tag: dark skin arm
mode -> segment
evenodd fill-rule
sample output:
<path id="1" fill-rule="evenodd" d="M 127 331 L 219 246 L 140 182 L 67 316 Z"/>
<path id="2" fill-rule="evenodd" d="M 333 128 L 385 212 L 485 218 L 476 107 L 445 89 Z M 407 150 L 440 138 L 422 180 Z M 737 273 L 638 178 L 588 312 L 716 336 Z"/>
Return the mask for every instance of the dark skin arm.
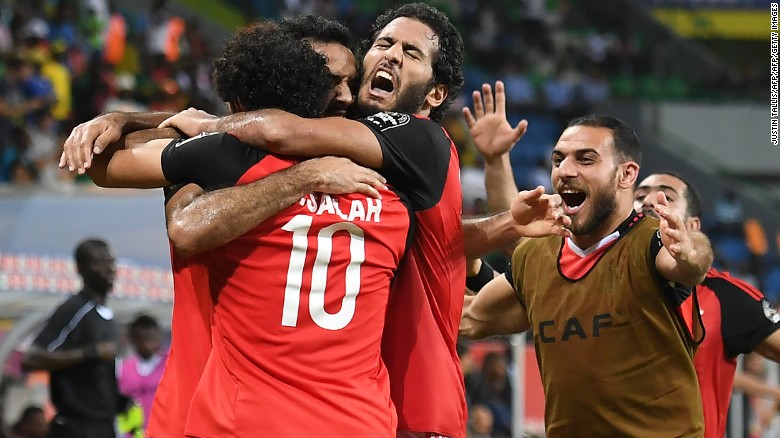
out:
<path id="1" fill-rule="evenodd" d="M 104 342 L 96 345 L 95 357 L 91 358 L 88 352 L 89 348 L 80 348 L 51 352 L 37 345 L 32 345 L 24 355 L 22 365 L 25 370 L 39 370 L 56 371 L 68 368 L 92 360 L 113 360 L 116 355 L 117 348 L 115 344 L 110 342 Z"/>
<path id="2" fill-rule="evenodd" d="M 381 168 L 383 161 L 382 151 L 376 136 L 368 127 L 357 121 L 333 117 L 318 119 L 307 119 L 277 109 L 267 109 L 243 113 L 236 113 L 221 118 L 217 118 L 201 111 L 189 109 L 166 120 L 160 127 L 174 127 L 189 136 L 204 132 L 231 132 L 246 142 L 264 150 L 277 154 L 304 157 L 316 157 L 330 155 L 347 157 L 359 164 L 373 168 Z"/>

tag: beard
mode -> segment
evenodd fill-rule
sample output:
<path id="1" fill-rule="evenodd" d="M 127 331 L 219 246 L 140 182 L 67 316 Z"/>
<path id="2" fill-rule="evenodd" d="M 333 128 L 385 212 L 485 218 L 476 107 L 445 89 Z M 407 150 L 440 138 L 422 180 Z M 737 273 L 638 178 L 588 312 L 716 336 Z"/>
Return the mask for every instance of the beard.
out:
<path id="1" fill-rule="evenodd" d="M 615 193 L 615 189 L 607 186 L 605 186 L 593 192 L 591 197 L 592 209 L 589 216 L 585 217 L 582 223 L 573 222 L 571 228 L 573 235 L 587 235 L 593 232 L 597 227 L 601 225 L 615 212 L 617 204 Z"/>
<path id="2" fill-rule="evenodd" d="M 428 93 L 434 85 L 433 78 L 429 81 L 425 82 L 410 83 L 406 88 L 402 87 L 398 94 L 396 102 L 393 108 L 382 108 L 377 102 L 364 102 L 359 99 L 357 103 L 353 106 L 353 117 L 366 117 L 381 112 L 389 111 L 401 113 L 414 114 L 420 111 L 426 99 Z"/>

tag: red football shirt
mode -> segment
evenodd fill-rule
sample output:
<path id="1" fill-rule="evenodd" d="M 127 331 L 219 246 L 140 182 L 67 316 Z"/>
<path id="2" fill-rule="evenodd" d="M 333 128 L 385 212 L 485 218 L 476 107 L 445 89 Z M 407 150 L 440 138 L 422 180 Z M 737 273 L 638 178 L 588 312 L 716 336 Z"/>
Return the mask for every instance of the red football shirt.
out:
<path id="1" fill-rule="evenodd" d="M 189 405 L 204 368 L 211 349 L 211 320 L 214 307 L 208 286 L 208 273 L 205 265 L 200 262 L 200 256 L 185 258 L 179 257 L 171 244 L 171 261 L 174 283 L 174 298 L 171 333 L 171 345 L 164 373 L 156 391 L 146 433 L 149 438 L 178 438 L 183 436 Z"/>
<path id="2" fill-rule="evenodd" d="M 780 328 L 780 316 L 770 305 L 762 293 L 750 285 L 726 273 L 711 269 L 702 283 L 696 287 L 706 334 L 694 357 L 694 362 L 701 392 L 705 423 L 705 437 L 710 438 L 722 438 L 725 433 L 729 404 L 731 397 L 736 366 L 736 358 L 739 354 L 748 353 L 770 335 Z"/>
<path id="3" fill-rule="evenodd" d="M 212 336 L 213 347 L 190 407 L 185 434 L 200 437 L 251 436 L 317 436 L 322 437 L 395 436 L 396 414 L 390 396 L 388 376 L 379 351 L 391 280 L 407 244 L 410 216 L 408 208 L 393 191 L 383 190 L 381 201 L 354 194 L 341 196 L 310 195 L 229 244 L 208 253 L 211 289 L 218 292 Z M 164 152 L 163 166 L 167 179 L 178 182 L 177 170 L 199 173 L 198 167 L 183 163 L 188 155 L 204 157 L 196 151 L 204 142 L 217 144 L 217 154 L 206 160 L 213 169 L 239 168 L 230 163 L 218 163 L 234 150 L 241 149 L 235 162 L 247 163 L 247 154 L 258 154 L 228 134 L 185 143 Z M 269 155 L 260 157 L 237 183 L 246 184 L 293 165 L 294 161 Z M 179 170 L 168 167 L 167 160 L 179 156 Z M 225 185 L 210 181 L 194 181 L 204 187 Z"/>
<path id="4" fill-rule="evenodd" d="M 461 217 L 462 213 L 462 198 L 459 174 L 459 162 L 456 148 L 442 127 L 426 118 L 394 113 L 381 113 L 364 119 L 363 123 L 373 130 L 383 149 L 384 164 L 381 173 L 393 184 L 409 195 L 414 213 L 414 240 L 399 268 L 392 288 L 382 346 L 382 354 L 390 374 L 393 401 L 398 409 L 398 429 L 457 437 L 465 436 L 467 413 L 464 382 L 456 347 L 458 328 L 463 305 L 466 273 Z"/>

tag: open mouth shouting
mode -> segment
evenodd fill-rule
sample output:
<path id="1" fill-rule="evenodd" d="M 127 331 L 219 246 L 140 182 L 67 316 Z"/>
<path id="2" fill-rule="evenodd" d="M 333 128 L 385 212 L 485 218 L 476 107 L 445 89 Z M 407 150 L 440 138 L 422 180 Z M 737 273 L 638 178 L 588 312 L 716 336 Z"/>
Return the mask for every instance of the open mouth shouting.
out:
<path id="1" fill-rule="evenodd" d="M 380 98 L 386 98 L 391 96 L 396 87 L 396 81 L 392 73 L 386 70 L 380 68 L 375 73 L 371 80 L 369 90 L 371 95 Z"/>
<path id="2" fill-rule="evenodd" d="M 562 198 L 564 211 L 569 216 L 573 216 L 582 208 L 586 201 L 587 195 L 585 191 L 573 188 L 563 188 L 558 190 L 558 192 Z"/>

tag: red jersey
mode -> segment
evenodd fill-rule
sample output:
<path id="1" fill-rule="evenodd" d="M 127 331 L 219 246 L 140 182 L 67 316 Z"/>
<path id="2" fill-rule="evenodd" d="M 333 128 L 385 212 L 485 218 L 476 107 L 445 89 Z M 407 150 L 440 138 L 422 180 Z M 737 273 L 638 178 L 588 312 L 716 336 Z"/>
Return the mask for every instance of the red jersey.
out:
<path id="1" fill-rule="evenodd" d="M 184 435 L 185 424 L 191 400 L 202 373 L 211 350 L 211 323 L 214 307 L 210 293 L 206 266 L 201 263 L 200 256 L 185 258 L 178 256 L 171 244 L 171 261 L 174 283 L 174 298 L 171 334 L 171 344 L 163 376 L 156 390 L 146 433 L 149 438 L 178 438 Z"/>
<path id="2" fill-rule="evenodd" d="M 384 189 L 380 201 L 360 195 L 310 195 L 239 238 L 209 253 L 211 290 L 219 292 L 214 318 L 212 351 L 190 407 L 185 435 L 200 437 L 255 436 L 309 436 L 332 437 L 395 436 L 396 416 L 390 397 L 388 376 L 379 352 L 391 280 L 406 246 L 410 219 L 409 210 L 395 193 Z M 192 168 L 183 158 L 201 143 L 217 143 L 217 155 L 206 161 L 225 160 L 225 150 L 240 149 L 240 162 L 247 163 L 246 153 L 260 153 L 225 134 L 167 150 L 163 155 L 178 155 L 182 169 Z M 237 184 L 247 184 L 296 163 L 292 160 L 269 156 L 257 156 L 256 164 L 242 174 Z"/>
<path id="3" fill-rule="evenodd" d="M 701 392 L 705 423 L 705 437 L 710 438 L 720 438 L 725 435 L 726 423 L 731 396 L 738 355 L 751 352 L 766 338 L 780 328 L 780 316 L 764 297 L 762 293 L 750 285 L 725 273 L 711 268 L 704 281 L 696 287 L 702 318 L 706 331 L 706 335 L 693 358 Z"/>
<path id="4" fill-rule="evenodd" d="M 456 148 L 442 127 L 426 118 L 394 113 L 381 113 L 364 119 L 363 123 L 373 130 L 382 147 L 384 162 L 381 172 L 391 184 L 397 184 L 402 191 L 409 195 L 414 214 L 414 240 L 396 275 L 391 292 L 381 352 L 390 373 L 393 400 L 398 411 L 398 429 L 457 437 L 465 436 L 467 413 L 464 382 L 456 347 L 458 329 L 463 305 L 466 274 L 462 226 L 462 198 L 459 174 L 459 162 Z"/>

